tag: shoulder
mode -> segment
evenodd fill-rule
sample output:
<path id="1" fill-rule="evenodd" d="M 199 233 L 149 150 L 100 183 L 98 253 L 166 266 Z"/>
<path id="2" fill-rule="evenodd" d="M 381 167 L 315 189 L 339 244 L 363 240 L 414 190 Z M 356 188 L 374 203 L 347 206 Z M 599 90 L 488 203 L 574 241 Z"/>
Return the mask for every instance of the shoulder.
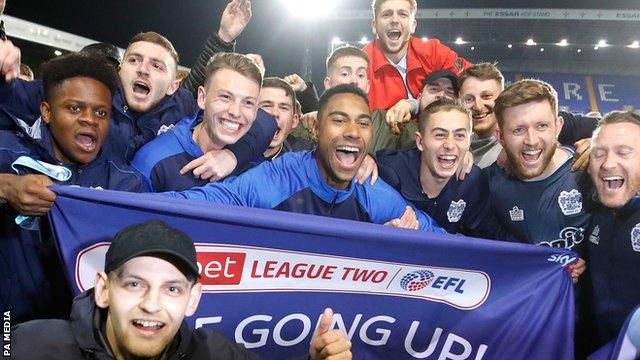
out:
<path id="1" fill-rule="evenodd" d="M 188 356 L 194 359 L 205 358 L 213 356 L 222 359 L 260 359 L 257 355 L 247 350 L 243 345 L 232 343 L 225 337 L 219 333 L 207 328 L 197 328 L 192 334 L 189 345 Z"/>
<path id="2" fill-rule="evenodd" d="M 81 357 L 79 346 L 72 332 L 69 321 L 63 320 L 34 320 L 19 324 L 13 327 L 11 333 L 11 346 L 12 356 L 17 359 L 28 359 L 32 360 L 43 359 L 80 359 Z"/>
<path id="3" fill-rule="evenodd" d="M 132 162 L 135 168 L 144 173 L 148 173 L 156 164 L 166 158 L 180 153 L 185 152 L 177 138 L 178 134 L 173 131 L 168 131 L 155 138 L 140 148 L 136 153 Z"/>

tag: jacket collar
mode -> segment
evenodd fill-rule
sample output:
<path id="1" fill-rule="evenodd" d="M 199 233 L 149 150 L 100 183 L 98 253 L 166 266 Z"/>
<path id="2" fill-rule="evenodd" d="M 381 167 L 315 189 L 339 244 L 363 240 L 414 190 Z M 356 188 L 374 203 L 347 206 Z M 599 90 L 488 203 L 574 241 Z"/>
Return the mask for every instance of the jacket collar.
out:
<path id="1" fill-rule="evenodd" d="M 195 115 L 190 118 L 186 118 L 183 120 L 177 123 L 173 130 L 173 135 L 175 136 L 182 147 L 189 155 L 195 158 L 198 158 L 204 155 L 203 151 L 193 139 L 193 131 L 194 127 L 198 125 L 202 121 L 203 111 L 199 110 Z"/>
<path id="2" fill-rule="evenodd" d="M 379 39 L 375 39 L 369 43 L 366 47 L 370 47 L 372 55 L 370 61 L 375 73 L 383 67 L 386 66 L 394 66 L 385 56 L 379 43 Z M 406 59 L 406 69 L 407 73 L 418 68 L 421 68 L 421 64 L 419 62 L 417 58 L 417 54 L 413 46 L 413 42 L 417 39 L 413 36 L 410 36 L 408 41 L 407 54 L 405 55 Z"/>

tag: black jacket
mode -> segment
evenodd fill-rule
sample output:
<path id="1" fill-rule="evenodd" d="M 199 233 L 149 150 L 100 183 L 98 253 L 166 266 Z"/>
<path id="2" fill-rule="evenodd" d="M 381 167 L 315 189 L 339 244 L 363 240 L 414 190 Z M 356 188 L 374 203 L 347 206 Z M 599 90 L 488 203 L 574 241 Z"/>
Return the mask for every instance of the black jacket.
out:
<path id="1" fill-rule="evenodd" d="M 36 320 L 16 325 L 12 330 L 11 338 L 12 344 L 11 353 L 12 359 L 36 360 L 40 359 L 57 360 L 101 360 L 114 359 L 110 349 L 106 348 L 99 330 L 104 320 L 100 309 L 95 305 L 93 288 L 80 295 L 74 300 L 70 320 Z M 240 345 L 229 342 L 224 336 L 209 329 L 201 328 L 194 331 L 184 321 L 165 354 L 161 355 L 160 360 L 215 359 L 235 360 L 246 359 L 259 359 L 257 355 L 250 352 Z"/>

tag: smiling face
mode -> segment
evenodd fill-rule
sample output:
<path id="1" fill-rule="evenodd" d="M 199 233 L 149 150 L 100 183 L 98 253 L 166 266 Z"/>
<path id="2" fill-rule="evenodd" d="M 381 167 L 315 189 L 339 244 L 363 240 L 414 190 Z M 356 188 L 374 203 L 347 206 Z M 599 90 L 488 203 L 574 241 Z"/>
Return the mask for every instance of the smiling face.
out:
<path id="1" fill-rule="evenodd" d="M 196 311 L 201 291 L 201 284 L 193 285 L 178 268 L 171 263 L 158 257 L 140 256 L 130 260 L 108 275 L 99 272 L 96 276 L 95 297 L 97 306 L 108 309 L 106 328 L 107 338 L 112 349 L 119 358 L 130 358 L 134 357 L 151 358 L 159 355 L 171 342 L 178 330 L 185 316 L 190 316 Z"/>
<path id="2" fill-rule="evenodd" d="M 406 54 L 410 35 L 414 33 L 417 25 L 415 18 L 415 9 L 413 9 L 410 2 L 406 0 L 387 0 L 382 3 L 376 16 L 372 23 L 372 30 L 377 36 L 383 52 L 390 59 L 397 63 Z"/>
<path id="3" fill-rule="evenodd" d="M 499 81 L 492 79 L 483 80 L 473 77 L 469 77 L 464 81 L 459 90 L 459 97 L 464 106 L 470 109 L 472 113 L 473 125 L 473 130 L 476 135 L 481 138 L 486 138 L 492 136 L 497 126 L 497 120 L 494 113 L 495 100 L 503 89 Z"/>
<path id="4" fill-rule="evenodd" d="M 353 84 L 362 90 L 367 94 L 370 85 L 367 74 L 367 70 L 368 64 L 366 60 L 358 56 L 344 56 L 337 59 L 333 65 L 329 68 L 329 71 L 324 81 L 325 90 L 337 85 L 344 84 Z"/>
<path id="5" fill-rule="evenodd" d="M 420 110 L 424 110 L 428 105 L 439 99 L 445 99 L 456 100 L 454 86 L 450 78 L 446 77 L 442 77 L 432 81 L 424 86 L 421 93 L 419 100 L 419 104 Z"/>
<path id="6" fill-rule="evenodd" d="M 550 164 L 556 152 L 557 146 L 557 137 L 562 127 L 563 119 L 557 115 L 547 100 L 542 101 L 533 101 L 507 108 L 503 112 L 504 119 L 502 128 L 496 131 L 497 136 L 505 150 L 516 176 L 521 179 L 530 179 L 542 175 L 549 169 L 553 168 Z"/>
<path id="7" fill-rule="evenodd" d="M 446 111 L 441 111 L 431 114 L 426 122 L 424 132 L 416 132 L 416 143 L 417 147 L 421 152 L 421 168 L 426 167 L 433 178 L 443 180 L 448 179 L 454 175 L 462 158 L 466 155 L 470 145 L 470 120 L 467 113 L 463 113 L 454 109 Z"/>
<path id="8" fill-rule="evenodd" d="M 640 191 L 640 126 L 627 122 L 604 124 L 594 135 L 593 139 L 588 171 L 596 188 L 600 201 L 608 208 L 617 209 L 623 206 Z"/>
<path id="9" fill-rule="evenodd" d="M 47 102 L 43 102 L 40 108 L 43 121 L 48 124 L 53 140 L 53 151 L 58 161 L 65 163 L 88 164 L 96 158 L 107 136 L 111 112 L 111 92 L 103 83 L 92 78 L 84 77 L 74 77 L 62 81 L 51 93 Z"/>
<path id="10" fill-rule="evenodd" d="M 198 104 L 204 111 L 202 124 L 207 141 L 196 140 L 204 152 L 214 149 L 220 149 L 229 144 L 233 144 L 245 134 L 254 122 L 257 112 L 257 100 L 260 93 L 260 85 L 254 80 L 236 71 L 226 68 L 222 68 L 214 73 L 204 87 L 200 86 L 198 90 Z"/>
<path id="11" fill-rule="evenodd" d="M 164 96 L 173 94 L 179 88 L 179 83 L 175 78 L 177 64 L 168 50 L 157 44 L 144 41 L 139 41 L 131 44 L 127 49 L 119 69 L 119 74 L 126 103 L 131 110 L 144 113 L 153 108 Z"/>
<path id="12" fill-rule="evenodd" d="M 323 177 L 331 187 L 338 189 L 347 188 L 367 154 L 372 135 L 370 111 L 367 103 L 360 97 L 351 93 L 339 93 L 332 96 L 323 110 L 319 115 L 318 124 L 318 144 L 316 153 L 319 169 Z"/>
<path id="13" fill-rule="evenodd" d="M 279 151 L 284 141 L 291 131 L 298 123 L 298 115 L 294 113 L 294 107 L 293 100 L 283 89 L 275 87 L 263 87 L 260 92 L 259 102 L 259 106 L 273 116 L 276 120 L 278 126 L 275 134 L 264 156 L 271 156 Z"/>

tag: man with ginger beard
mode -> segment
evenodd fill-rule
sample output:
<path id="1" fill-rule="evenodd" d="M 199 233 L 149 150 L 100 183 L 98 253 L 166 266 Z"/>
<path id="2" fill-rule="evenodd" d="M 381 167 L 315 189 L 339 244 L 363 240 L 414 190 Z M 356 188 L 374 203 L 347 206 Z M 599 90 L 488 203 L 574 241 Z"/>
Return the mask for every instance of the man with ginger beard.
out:
<path id="1" fill-rule="evenodd" d="M 371 87 L 368 93 L 371 110 L 381 109 L 385 110 L 390 108 L 400 100 L 405 99 L 417 99 L 426 77 L 433 72 L 447 69 L 456 75 L 472 64 L 435 39 L 424 41 L 413 36 L 417 23 L 415 17 L 417 5 L 415 0 L 374 0 L 372 4 L 373 12 L 372 31 L 378 37 L 362 49 L 369 56 L 368 78 L 371 83 Z"/>
<path id="2" fill-rule="evenodd" d="M 455 177 L 457 168 L 469 150 L 471 134 L 471 119 L 468 110 L 453 100 L 441 99 L 430 103 L 422 110 L 418 129 L 415 133 L 415 143 L 417 149 L 399 151 L 387 150 L 380 151 L 377 155 L 380 177 L 392 186 L 417 208 L 426 212 L 441 226 L 450 233 L 459 233 L 470 236 L 491 239 L 509 239 L 508 235 L 497 222 L 489 203 L 488 185 L 479 168 L 475 165 L 462 181 Z"/>
<path id="3" fill-rule="evenodd" d="M 615 338 L 629 314 L 640 301 L 640 273 L 637 269 L 640 265 L 640 180 L 640 116 L 628 111 L 624 112 L 618 111 L 606 115 L 592 136 L 592 150 L 588 170 L 597 191 L 597 202 L 590 225 L 586 232 L 588 241 L 587 259 L 592 286 L 591 298 L 594 313 L 590 317 L 596 326 L 595 343 L 599 346 Z"/>
<path id="4" fill-rule="evenodd" d="M 20 120 L 5 110 L 0 110 L 3 121 L 15 121 L 16 131 L 0 130 L 0 252 L 0 308 L 11 311 L 12 322 L 16 323 L 29 319 L 67 316 L 71 297 L 57 258 L 57 251 L 49 239 L 48 227 L 44 226 L 39 231 L 36 220 L 44 221 L 39 217 L 48 213 L 57 195 L 47 187 L 54 183 L 127 191 L 142 191 L 142 179 L 103 147 L 109 128 L 112 96 L 117 90 L 117 75 L 114 69 L 100 57 L 71 54 L 55 58 L 43 66 L 44 100 L 41 104 L 42 117 L 30 128 L 20 128 Z M 29 218 L 17 218 L 18 214 Z M 20 226 L 15 224 L 20 219 Z"/>
<path id="5" fill-rule="evenodd" d="M 587 194 L 589 183 L 585 173 L 571 171 L 571 161 L 574 153 L 571 149 L 557 145 L 557 138 L 563 125 L 563 118 L 557 115 L 557 93 L 549 84 L 536 80 L 523 80 L 515 83 L 504 90 L 496 100 L 495 110 L 498 126 L 496 137 L 504 148 L 508 158 L 509 174 L 495 163 L 486 169 L 494 213 L 504 228 L 522 242 L 546 246 L 577 250 L 584 239 L 584 233 L 590 218 L 587 209 L 589 205 Z"/>
<path id="6" fill-rule="evenodd" d="M 332 87 L 320 97 L 318 115 L 318 146 L 313 152 L 290 152 L 270 162 L 265 162 L 239 176 L 234 178 L 181 192 L 162 193 L 171 197 L 295 212 L 383 224 L 400 227 L 417 227 L 426 231 L 445 232 L 427 215 L 417 209 L 413 215 L 412 207 L 389 185 L 379 180 L 374 186 L 367 182 L 358 185 L 354 178 L 365 157 L 371 140 L 371 121 L 367 98 L 363 91 L 352 85 L 345 84 Z M 408 206 L 410 215 L 404 214 Z"/>

